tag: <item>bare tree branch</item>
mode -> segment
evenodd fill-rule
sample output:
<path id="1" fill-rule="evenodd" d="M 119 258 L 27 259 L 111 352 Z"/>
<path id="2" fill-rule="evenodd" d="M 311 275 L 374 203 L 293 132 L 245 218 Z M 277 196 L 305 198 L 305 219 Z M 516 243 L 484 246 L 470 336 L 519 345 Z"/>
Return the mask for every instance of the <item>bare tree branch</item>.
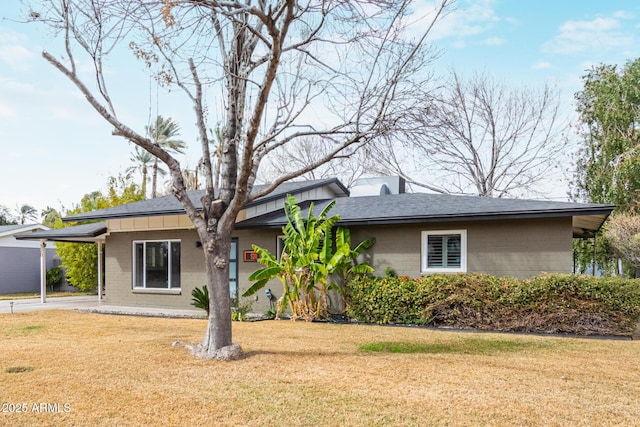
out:
<path id="1" fill-rule="evenodd" d="M 567 140 L 563 133 L 567 127 L 560 125 L 558 115 L 559 103 L 557 95 L 551 88 L 545 87 L 540 91 L 524 89 L 510 89 L 506 85 L 497 83 L 486 75 L 477 75 L 466 81 L 453 72 L 448 86 L 424 95 L 425 105 L 409 114 L 408 119 L 421 125 L 405 134 L 407 141 L 403 146 L 406 155 L 399 157 L 395 153 L 398 142 L 391 142 L 379 157 L 381 170 L 399 174 L 413 184 L 432 191 L 448 193 L 460 192 L 499 197 L 525 191 L 534 192 L 536 184 L 545 178 L 550 170 L 559 167 Z M 416 171 L 418 167 L 425 172 Z"/>

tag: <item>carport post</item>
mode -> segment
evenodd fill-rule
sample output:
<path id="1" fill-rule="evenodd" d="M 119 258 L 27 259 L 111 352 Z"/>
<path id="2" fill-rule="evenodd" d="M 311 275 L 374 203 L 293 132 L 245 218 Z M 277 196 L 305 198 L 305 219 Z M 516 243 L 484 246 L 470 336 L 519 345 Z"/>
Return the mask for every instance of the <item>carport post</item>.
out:
<path id="1" fill-rule="evenodd" d="M 40 267 L 41 273 L 41 303 L 46 303 L 46 240 L 42 239 L 40 241 L 40 253 L 41 269 Z"/>
<path id="2" fill-rule="evenodd" d="M 103 284 L 102 269 L 102 243 L 99 239 L 96 243 L 97 244 L 98 262 L 98 301 L 102 301 L 102 288 Z"/>

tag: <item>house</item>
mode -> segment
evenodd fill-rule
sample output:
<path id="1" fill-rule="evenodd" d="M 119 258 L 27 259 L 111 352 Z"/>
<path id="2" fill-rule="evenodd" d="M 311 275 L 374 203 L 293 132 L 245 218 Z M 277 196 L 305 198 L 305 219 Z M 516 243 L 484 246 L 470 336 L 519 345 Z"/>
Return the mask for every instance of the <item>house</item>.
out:
<path id="1" fill-rule="evenodd" d="M 40 291 L 41 285 L 40 267 L 41 261 L 41 245 L 39 241 L 23 240 L 16 239 L 16 235 L 41 231 L 50 230 L 46 226 L 38 224 L 30 225 L 6 225 L 0 226 L 0 294 L 19 293 L 36 293 Z M 46 243 L 45 251 L 46 255 L 46 269 L 60 265 L 60 261 L 52 243 Z"/>
<path id="2" fill-rule="evenodd" d="M 232 296 L 240 296 L 249 285 L 248 277 L 258 266 L 252 254 L 253 243 L 276 253 L 285 221 L 283 206 L 287 194 L 293 195 L 305 212 L 314 201 L 316 214 L 331 201 L 337 201 L 330 214 L 340 214 L 340 225 L 350 228 L 353 243 L 375 236 L 376 244 L 367 252 L 367 258 L 379 275 L 392 266 L 398 274 L 414 277 L 431 273 L 479 272 L 504 276 L 525 277 L 545 272 L 573 272 L 572 239 L 593 236 L 614 208 L 610 205 L 507 199 L 404 192 L 404 180 L 394 177 L 368 180 L 350 191 L 337 179 L 284 183 L 270 194 L 248 204 L 238 216 L 230 256 L 230 283 Z M 179 202 L 172 195 L 67 217 L 67 221 L 105 221 L 84 226 L 42 232 L 32 237 L 105 242 L 106 303 L 116 305 L 190 308 L 192 290 L 205 284 L 205 265 L 198 237 Z M 258 312 L 268 307 L 268 299 L 261 293 L 252 308 Z M 191 200 L 199 201 L 204 191 L 189 192 Z M 279 298 L 280 287 L 275 281 L 271 290 Z"/>

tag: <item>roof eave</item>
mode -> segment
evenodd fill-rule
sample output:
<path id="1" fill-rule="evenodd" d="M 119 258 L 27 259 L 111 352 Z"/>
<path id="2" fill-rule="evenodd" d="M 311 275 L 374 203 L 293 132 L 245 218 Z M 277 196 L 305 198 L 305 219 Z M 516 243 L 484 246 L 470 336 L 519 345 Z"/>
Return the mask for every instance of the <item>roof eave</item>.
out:
<path id="1" fill-rule="evenodd" d="M 503 219 L 523 219 L 546 218 L 568 217 L 598 215 L 604 215 L 603 219 L 598 228 L 599 229 L 612 211 L 607 208 L 588 208 L 590 209 L 546 211 L 516 212 L 469 214 L 439 215 L 423 216 L 388 217 L 386 218 L 367 218 L 341 219 L 337 225 L 363 226 L 370 225 L 390 225 L 424 223 L 452 222 L 473 221 L 479 221 Z M 256 222 L 256 223 L 244 225 L 241 222 L 236 225 L 236 229 L 279 228 L 285 225 L 287 222 L 262 223 Z"/>
<path id="2" fill-rule="evenodd" d="M 136 218 L 158 216 L 185 215 L 186 213 L 184 209 L 180 210 L 169 210 L 163 211 L 141 212 L 125 213 L 104 215 L 100 215 L 99 217 L 87 215 L 82 215 L 80 214 L 62 218 L 62 222 L 74 222 L 89 221 L 104 220 L 117 219 Z M 201 209 L 197 210 L 201 212 Z"/>

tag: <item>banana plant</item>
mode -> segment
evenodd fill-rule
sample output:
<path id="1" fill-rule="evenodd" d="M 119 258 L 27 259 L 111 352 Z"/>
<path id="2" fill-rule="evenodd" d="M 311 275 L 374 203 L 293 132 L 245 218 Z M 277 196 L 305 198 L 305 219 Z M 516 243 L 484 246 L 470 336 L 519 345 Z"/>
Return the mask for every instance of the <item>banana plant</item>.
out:
<path id="1" fill-rule="evenodd" d="M 334 273 L 341 273 L 345 278 L 350 274 L 361 272 L 372 273 L 373 269 L 365 264 L 359 264 L 354 260 L 365 250 L 373 245 L 373 239 L 368 239 L 352 250 L 349 231 L 341 226 L 336 229 L 335 252 L 332 231 L 339 220 L 339 215 L 328 216 L 329 211 L 334 207 L 335 200 L 328 204 L 318 216 L 314 216 L 314 204 L 310 203 L 309 212 L 305 218 L 293 195 L 288 195 L 284 209 L 288 223 L 283 227 L 284 239 L 283 253 L 279 259 L 264 248 L 254 245 L 253 248 L 259 256 L 258 261 L 265 266 L 253 272 L 249 278 L 253 283 L 243 296 L 249 296 L 261 289 L 272 279 L 278 278 L 283 286 L 283 294 L 278 303 L 276 318 L 289 307 L 293 320 L 302 318 L 308 321 L 328 317 L 328 291 L 333 288 L 341 292 L 341 286 L 329 280 Z"/>
<path id="2" fill-rule="evenodd" d="M 344 312 L 345 306 L 349 304 L 347 288 L 349 283 L 354 277 L 362 275 L 370 275 L 374 273 L 374 269 L 366 262 L 360 262 L 359 259 L 364 252 L 375 244 L 375 238 L 371 238 L 364 240 L 358 244 L 355 248 L 351 248 L 351 237 L 348 228 L 337 229 L 336 244 L 337 247 L 342 247 L 348 250 L 349 254 L 340 259 L 340 265 L 335 269 L 340 283 L 336 285 L 336 289 L 341 297 L 341 312 Z"/>

